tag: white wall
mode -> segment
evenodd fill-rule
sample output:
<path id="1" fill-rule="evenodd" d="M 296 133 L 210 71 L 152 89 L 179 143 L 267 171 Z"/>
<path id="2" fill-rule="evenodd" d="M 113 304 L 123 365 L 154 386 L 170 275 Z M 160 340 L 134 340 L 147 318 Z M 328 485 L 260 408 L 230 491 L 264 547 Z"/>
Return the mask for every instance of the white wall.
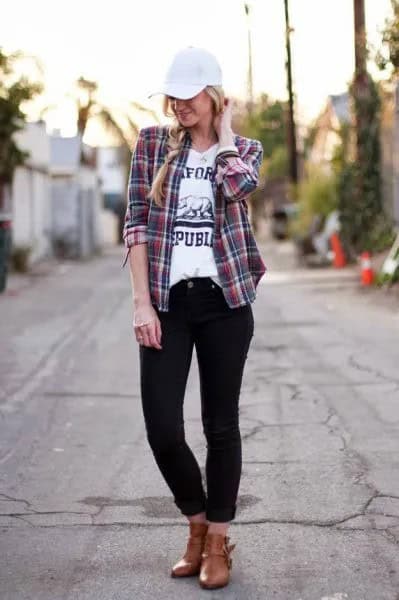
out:
<path id="1" fill-rule="evenodd" d="M 13 245 L 28 245 L 32 247 L 31 262 L 35 262 L 54 253 L 55 245 L 64 246 L 68 251 L 66 255 L 77 258 L 88 257 L 106 244 L 112 243 L 115 238 L 115 220 L 111 217 L 104 217 L 103 200 L 98 171 L 92 168 L 79 166 L 71 172 L 71 176 L 51 177 L 50 157 L 51 153 L 50 139 L 43 123 L 29 123 L 24 130 L 16 135 L 16 142 L 21 149 L 31 152 L 26 164 L 16 170 L 12 188 L 13 236 Z M 114 162 L 114 178 L 111 182 L 111 187 L 118 186 L 118 169 Z M 118 158 L 116 150 L 112 148 L 106 159 L 108 162 Z"/>
<path id="2" fill-rule="evenodd" d="M 97 169 L 102 182 L 101 186 L 104 193 L 119 193 L 124 195 L 125 191 L 125 179 L 124 168 L 120 158 L 121 150 L 117 147 L 101 147 L 97 149 Z"/>
<path id="3" fill-rule="evenodd" d="M 50 139 L 46 131 L 46 127 L 45 122 L 40 122 L 27 123 L 25 128 L 21 131 L 15 134 L 15 141 L 20 148 L 27 151 L 31 154 L 27 161 L 28 164 L 37 168 L 48 170 L 50 162 Z"/>
<path id="4" fill-rule="evenodd" d="M 30 262 L 34 262 L 51 254 L 51 195 L 49 170 L 50 148 L 49 139 L 43 123 L 28 123 L 25 129 L 18 133 L 15 137 L 16 142 L 20 148 L 31 153 L 25 165 L 16 169 L 12 186 L 13 238 L 13 246 L 22 245 L 28 245 L 33 249 L 30 258 Z"/>
<path id="5" fill-rule="evenodd" d="M 105 240 L 113 237 L 112 232 L 104 232 L 104 225 L 113 228 L 113 224 L 108 221 L 104 222 L 102 217 L 103 209 L 103 199 L 96 171 L 90 168 L 81 166 L 75 175 L 68 177 L 54 177 L 52 183 L 53 222 L 53 239 L 57 255 L 72 258 L 86 258 L 99 250 L 104 246 Z"/>
<path id="6" fill-rule="evenodd" d="M 81 189 L 81 216 L 87 221 L 81 223 L 81 234 L 82 248 L 83 256 L 91 252 L 99 250 L 103 245 L 103 236 L 101 219 L 101 215 L 103 208 L 103 197 L 97 172 L 86 167 L 82 167 L 79 172 L 79 181 Z"/>
<path id="7" fill-rule="evenodd" d="M 32 250 L 30 260 L 34 262 L 51 254 L 51 215 L 50 182 L 48 175 L 21 167 L 16 170 L 12 188 L 13 204 L 13 246 L 26 245 L 31 246 Z"/>
<path id="8" fill-rule="evenodd" d="M 104 247 L 109 246 L 114 246 L 118 244 L 118 218 L 112 211 L 104 209 L 101 213 L 100 218 L 102 241 Z"/>
<path id="9" fill-rule="evenodd" d="M 51 185 L 52 207 L 52 239 L 55 251 L 57 256 L 65 256 L 72 258 L 78 257 L 79 253 L 79 234 L 77 226 L 78 220 L 78 202 L 79 190 L 78 185 L 73 177 L 58 177 L 53 179 Z"/>

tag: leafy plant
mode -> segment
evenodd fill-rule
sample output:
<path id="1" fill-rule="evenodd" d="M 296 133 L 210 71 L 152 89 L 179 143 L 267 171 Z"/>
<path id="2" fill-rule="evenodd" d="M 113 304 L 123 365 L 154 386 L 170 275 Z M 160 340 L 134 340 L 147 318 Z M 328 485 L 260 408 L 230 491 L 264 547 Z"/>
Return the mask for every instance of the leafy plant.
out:
<path id="1" fill-rule="evenodd" d="M 11 184 L 16 167 L 24 164 L 29 154 L 21 150 L 14 141 L 14 134 L 23 129 L 26 122 L 26 115 L 23 109 L 25 104 L 39 94 L 43 88 L 41 82 L 31 82 L 26 76 L 18 74 L 18 65 L 24 58 L 23 54 L 18 51 L 7 55 L 0 47 L 0 185 Z"/>
<path id="2" fill-rule="evenodd" d="M 306 235 L 314 217 L 318 215 L 324 218 L 330 213 L 338 207 L 337 179 L 335 175 L 326 173 L 319 168 L 313 167 L 308 167 L 308 173 L 306 178 L 296 187 L 297 203 L 297 215 L 292 224 L 291 231 L 293 235 Z"/>
<path id="3" fill-rule="evenodd" d="M 376 60 L 378 67 L 382 70 L 391 70 L 391 78 L 396 78 L 399 73 L 399 0 L 391 0 L 392 11 L 393 15 L 385 21 L 385 26 L 382 33 L 382 45 L 376 56 Z"/>
<path id="4" fill-rule="evenodd" d="M 284 177 L 288 174 L 288 157 L 287 148 L 284 146 L 276 146 L 267 162 L 267 175 L 269 179 L 272 179 Z"/>
<path id="5" fill-rule="evenodd" d="M 333 161 L 333 166 L 337 175 L 340 218 L 342 238 L 348 255 L 353 259 L 362 251 L 377 252 L 386 248 L 392 243 L 392 224 L 385 213 L 383 204 L 381 174 L 380 125 L 380 99 L 377 86 L 366 72 L 361 94 L 353 83 L 350 87 L 350 91 L 358 125 L 354 130 L 346 129 L 341 131 L 342 139 L 341 152 L 337 153 Z M 350 156 L 349 147 L 350 135 L 357 133 L 357 145 L 358 151 L 356 161 Z"/>
<path id="6" fill-rule="evenodd" d="M 266 94 L 262 94 L 257 100 L 254 105 L 251 114 L 244 110 L 236 120 L 237 129 L 242 135 L 257 139 L 262 143 L 265 158 L 270 158 L 277 147 L 283 147 L 286 142 L 286 121 L 285 117 L 286 109 L 286 103 L 279 100 L 273 100 Z"/>
<path id="7" fill-rule="evenodd" d="M 274 179 L 284 178 L 288 173 L 288 162 L 285 148 L 286 138 L 286 103 L 272 99 L 266 94 L 262 94 L 255 102 L 250 113 L 245 105 L 238 102 L 238 109 L 233 118 L 233 129 L 242 135 L 259 140 L 263 144 L 264 158 L 260 171 L 260 186 L 250 197 L 252 226 L 257 233 L 259 229 L 259 223 L 265 216 L 265 182 Z"/>
<path id="8" fill-rule="evenodd" d="M 29 270 L 29 258 L 33 248 L 29 245 L 17 245 L 12 248 L 11 255 L 11 264 L 14 270 L 18 272 L 24 273 Z"/>

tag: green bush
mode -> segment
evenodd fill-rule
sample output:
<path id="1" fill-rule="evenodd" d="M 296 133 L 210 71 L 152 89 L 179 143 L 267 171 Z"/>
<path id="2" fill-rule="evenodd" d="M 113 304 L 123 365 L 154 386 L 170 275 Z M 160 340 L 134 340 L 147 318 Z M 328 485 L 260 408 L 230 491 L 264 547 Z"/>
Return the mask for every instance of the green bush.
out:
<path id="1" fill-rule="evenodd" d="M 291 230 L 293 235 L 306 235 L 311 224 L 314 216 L 319 215 L 326 217 L 333 211 L 337 209 L 338 205 L 337 180 L 335 175 L 329 174 L 324 172 L 318 168 L 312 167 L 308 172 L 307 178 L 297 186 L 297 203 L 298 211 L 296 219 L 293 221 Z"/>
<path id="2" fill-rule="evenodd" d="M 287 176 L 288 172 L 288 155 L 286 147 L 282 146 L 277 146 L 273 151 L 267 164 L 267 175 L 269 179 L 274 179 L 283 177 Z"/>
<path id="3" fill-rule="evenodd" d="M 12 267 L 16 272 L 25 273 L 29 271 L 29 258 L 32 251 L 32 247 L 28 245 L 18 245 L 13 248 L 11 252 L 11 263 Z"/>

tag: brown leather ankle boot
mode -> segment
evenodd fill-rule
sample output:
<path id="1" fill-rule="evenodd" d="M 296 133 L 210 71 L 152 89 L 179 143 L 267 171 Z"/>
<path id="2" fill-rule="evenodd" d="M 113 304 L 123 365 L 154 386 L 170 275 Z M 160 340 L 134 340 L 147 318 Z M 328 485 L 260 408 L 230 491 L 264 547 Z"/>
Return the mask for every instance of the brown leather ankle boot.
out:
<path id="1" fill-rule="evenodd" d="M 236 545 L 229 545 L 229 537 L 226 537 L 221 534 L 216 534 L 208 533 L 205 540 L 205 544 L 200 571 L 199 582 L 202 588 L 213 589 L 226 586 L 229 582 L 229 574 L 232 564 L 232 560 L 230 554 Z"/>
<path id="2" fill-rule="evenodd" d="M 204 544 L 208 526 L 206 523 L 190 523 L 190 533 L 185 554 L 174 566 L 171 573 L 171 577 L 187 577 L 197 575 L 200 571 L 202 553 L 204 549 Z"/>

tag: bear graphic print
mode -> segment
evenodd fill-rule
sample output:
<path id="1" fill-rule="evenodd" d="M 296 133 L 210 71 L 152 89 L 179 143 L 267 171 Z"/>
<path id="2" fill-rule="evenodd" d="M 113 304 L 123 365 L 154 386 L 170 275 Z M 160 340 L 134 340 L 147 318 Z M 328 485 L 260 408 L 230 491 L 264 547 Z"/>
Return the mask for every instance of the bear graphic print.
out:
<path id="1" fill-rule="evenodd" d="M 216 156 L 217 144 L 207 151 L 208 165 L 204 166 L 201 160 L 201 154 L 191 149 L 188 158 L 180 184 L 178 204 L 173 233 L 173 244 L 170 279 L 170 287 L 182 279 L 194 277 L 212 277 L 216 283 L 219 283 L 216 265 L 213 253 L 214 209 L 214 199 L 212 185 L 214 174 L 214 161 Z"/>
<path id="2" fill-rule="evenodd" d="M 187 196 L 179 199 L 177 214 L 178 219 L 209 219 L 213 220 L 214 217 L 213 212 L 213 208 L 211 200 L 206 196 Z"/>

